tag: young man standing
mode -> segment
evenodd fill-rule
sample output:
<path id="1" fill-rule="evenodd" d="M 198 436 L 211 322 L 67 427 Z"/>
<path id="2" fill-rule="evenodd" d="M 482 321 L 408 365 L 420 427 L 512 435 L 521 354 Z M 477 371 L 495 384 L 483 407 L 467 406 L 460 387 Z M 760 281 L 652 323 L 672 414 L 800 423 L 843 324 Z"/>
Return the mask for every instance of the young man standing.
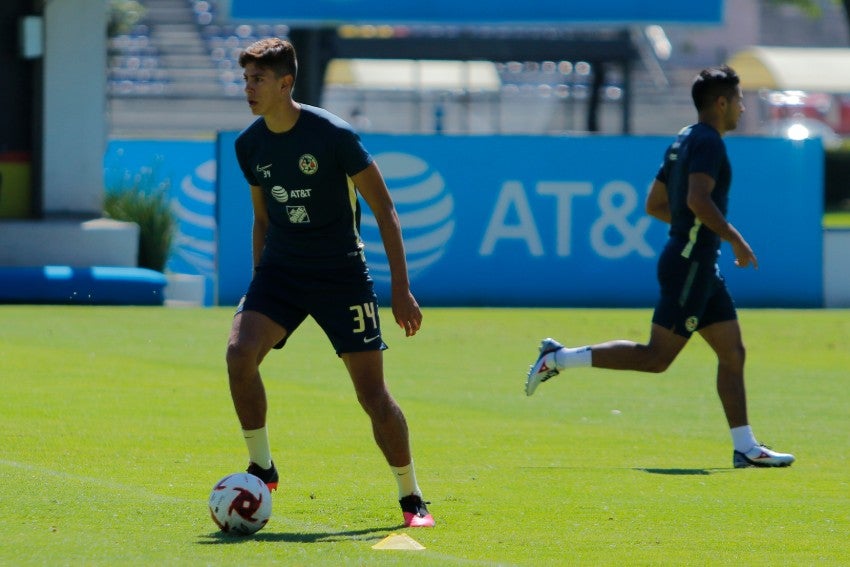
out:
<path id="1" fill-rule="evenodd" d="M 391 268 L 392 315 L 408 337 L 417 334 L 423 315 L 410 290 L 399 218 L 378 167 L 348 123 L 322 109 L 298 103 L 291 97 L 297 73 L 297 60 L 292 43 L 272 37 L 252 44 L 241 54 L 239 62 L 244 71 L 246 97 L 253 114 L 259 116 L 235 141 L 236 156 L 250 188 L 254 217 L 252 236 L 254 271 L 250 286 L 233 319 L 226 356 L 231 395 L 249 451 L 249 472 L 263 479 L 271 488 L 276 488 L 279 475 L 272 461 L 266 422 L 267 400 L 258 365 L 273 348 L 280 348 L 308 315 L 314 318 L 329 338 L 351 377 L 358 400 L 371 420 L 374 437 L 397 481 L 405 526 L 426 527 L 435 525 L 416 481 L 405 417 L 386 387 L 383 372 L 383 343 L 379 321 L 377 302 L 359 238 L 360 209 L 358 191 L 375 215 Z"/>
<path id="2" fill-rule="evenodd" d="M 540 383 L 548 380 L 564 369 L 584 366 L 658 373 L 666 370 L 695 332 L 699 333 L 716 353 L 718 361 L 716 386 L 733 439 L 733 464 L 735 468 L 788 466 L 796 460 L 793 455 L 775 452 L 757 442 L 748 421 L 744 380 L 745 350 L 735 307 L 716 264 L 722 239 L 730 243 L 739 268 L 758 267 L 757 258 L 748 243 L 726 218 L 731 169 L 722 135 L 735 128 L 744 109 L 738 75 L 730 68 L 724 66 L 702 70 L 692 85 L 692 97 L 698 113 L 698 122 L 682 130 L 677 139 L 666 151 L 664 160 L 650 189 L 646 204 L 647 213 L 670 224 L 669 239 L 658 261 L 658 275 L 661 291 L 654 313 L 648 345 L 620 340 L 576 348 L 567 348 L 549 337 L 541 342 L 538 358 L 527 374 L 525 388 L 530 397 Z"/>

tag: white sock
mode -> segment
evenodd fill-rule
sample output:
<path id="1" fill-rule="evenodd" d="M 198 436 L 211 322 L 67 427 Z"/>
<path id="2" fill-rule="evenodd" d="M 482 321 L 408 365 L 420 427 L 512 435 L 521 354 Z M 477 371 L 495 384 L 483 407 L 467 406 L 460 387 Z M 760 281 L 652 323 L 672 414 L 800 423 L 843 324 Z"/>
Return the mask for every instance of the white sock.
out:
<path id="1" fill-rule="evenodd" d="M 576 348 L 563 348 L 556 351 L 555 356 L 556 367 L 560 370 L 565 368 L 584 367 L 589 367 L 592 363 L 592 352 L 590 346 L 585 346 Z"/>
<path id="2" fill-rule="evenodd" d="M 413 462 L 403 467 L 390 466 L 398 485 L 399 499 L 412 494 L 415 494 L 421 497 L 421 491 L 417 483 Z"/>
<path id="3" fill-rule="evenodd" d="M 757 440 L 754 436 L 750 425 L 746 425 L 733 428 L 730 430 L 735 450 L 744 453 L 748 451 L 758 444 Z"/>
<path id="4" fill-rule="evenodd" d="M 242 430 L 245 441 L 248 449 L 250 461 L 255 463 L 264 469 L 269 469 L 272 464 L 269 439 L 267 429 L 265 426 L 259 429 L 249 430 Z"/>

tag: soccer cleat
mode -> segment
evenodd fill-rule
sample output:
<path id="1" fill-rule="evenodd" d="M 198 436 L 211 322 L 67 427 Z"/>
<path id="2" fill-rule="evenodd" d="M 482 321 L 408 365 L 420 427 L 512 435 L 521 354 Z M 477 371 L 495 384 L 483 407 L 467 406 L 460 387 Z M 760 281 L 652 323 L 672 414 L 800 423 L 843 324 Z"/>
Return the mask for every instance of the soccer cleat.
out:
<path id="1" fill-rule="evenodd" d="M 265 483 L 270 491 L 273 491 L 277 489 L 279 479 L 279 475 L 273 461 L 272 461 L 270 469 L 264 469 L 254 462 L 250 462 L 249 466 L 246 471 L 248 473 L 258 477 Z"/>
<path id="2" fill-rule="evenodd" d="M 765 445 L 757 444 L 749 450 L 745 452 L 733 451 L 733 468 L 768 467 L 785 467 L 789 466 L 795 461 L 795 457 L 790 454 L 775 452 Z"/>
<path id="3" fill-rule="evenodd" d="M 564 347 L 560 343 L 551 338 L 542 339 L 539 349 L 539 356 L 535 363 L 531 366 L 526 378 L 525 387 L 526 395 L 531 396 L 534 392 L 540 383 L 544 382 L 557 375 L 559 371 L 556 366 L 555 357 L 555 352 Z"/>
<path id="4" fill-rule="evenodd" d="M 432 516 L 428 511 L 426 504 L 429 503 L 422 500 L 421 496 L 415 494 L 411 494 L 400 499 L 399 502 L 403 512 L 404 524 L 407 527 L 434 527 L 435 521 Z"/>

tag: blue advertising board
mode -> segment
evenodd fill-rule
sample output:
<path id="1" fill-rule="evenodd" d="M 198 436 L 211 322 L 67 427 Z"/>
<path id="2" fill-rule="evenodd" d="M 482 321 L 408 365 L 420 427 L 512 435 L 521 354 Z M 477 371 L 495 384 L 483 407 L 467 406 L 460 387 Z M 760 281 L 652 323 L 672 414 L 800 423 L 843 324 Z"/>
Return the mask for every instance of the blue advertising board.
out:
<path id="1" fill-rule="evenodd" d="M 503 24 L 582 24 L 671 23 L 719 24 L 722 20 L 723 0 L 704 0 L 685 2 L 678 0 L 596 0 L 592 2 L 572 0 L 530 0 L 518 4 L 512 0 L 470 0 L 463 2 L 452 0 L 431 0 L 426 3 L 379 0 L 313 0 L 309 2 L 300 2 L 273 0 L 230 0 L 232 19 L 269 20 L 290 24 L 354 23 L 371 24 Z"/>
<path id="2" fill-rule="evenodd" d="M 644 214 L 644 197 L 671 137 L 588 136 L 584 137 L 458 137 L 363 135 L 363 141 L 380 166 L 392 195 L 402 223 L 413 291 L 422 305 L 469 306 L 552 306 L 641 307 L 654 305 L 657 294 L 655 264 L 666 239 L 666 225 Z M 729 217 L 753 247 L 761 263 L 758 270 L 736 268 L 728 244 L 723 245 L 720 266 L 740 306 L 820 307 L 823 303 L 822 244 L 823 149 L 819 142 L 729 136 L 727 143 L 734 173 Z M 218 162 L 218 227 L 219 303 L 234 304 L 245 291 L 251 274 L 251 205 L 249 191 L 233 156 L 234 131 L 219 135 Z M 383 305 L 389 300 L 389 269 L 374 219 L 365 206 L 361 229 L 370 268 Z"/>
<path id="3" fill-rule="evenodd" d="M 167 261 L 166 270 L 174 273 L 204 276 L 205 285 L 205 305 L 212 305 L 216 296 L 215 283 L 215 220 L 216 180 L 215 144 L 211 141 L 159 140 L 128 140 L 116 139 L 109 142 L 104 159 L 104 186 L 108 192 L 134 188 L 144 192 L 163 191 L 167 193 L 176 222 L 172 249 Z"/>

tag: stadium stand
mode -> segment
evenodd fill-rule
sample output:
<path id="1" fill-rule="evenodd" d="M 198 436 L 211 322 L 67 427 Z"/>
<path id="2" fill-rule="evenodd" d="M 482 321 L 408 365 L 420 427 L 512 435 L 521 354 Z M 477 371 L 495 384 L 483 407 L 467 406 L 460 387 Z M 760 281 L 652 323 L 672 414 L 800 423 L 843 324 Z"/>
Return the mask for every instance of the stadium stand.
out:
<path id="1" fill-rule="evenodd" d="M 243 48 L 261 37 L 290 37 L 291 30 L 287 25 L 262 22 L 231 22 L 214 0 L 140 0 L 146 11 L 143 20 L 128 34 L 110 39 L 109 80 L 111 127 L 112 135 L 170 134 L 175 136 L 226 129 L 241 129 L 251 117 L 244 108 L 242 74 L 236 59 Z M 444 132 L 513 133 L 543 133 L 585 129 L 583 114 L 597 70 L 593 61 L 549 57 L 545 60 L 495 60 L 493 64 L 500 85 L 496 92 L 480 93 L 462 82 L 453 88 L 409 88 L 378 85 L 327 82 L 320 104 L 344 117 L 355 117 L 368 110 L 371 130 L 386 132 Z M 587 44 L 588 34 L 575 29 L 529 27 L 524 29 L 498 27 L 424 26 L 342 26 L 338 31 L 340 39 L 420 39 L 435 47 L 467 40 L 480 45 L 491 39 L 500 44 L 508 39 L 524 41 L 525 46 L 555 40 L 572 41 Z M 601 130 L 617 131 L 625 79 L 617 65 L 605 66 L 600 102 L 610 107 L 609 119 L 601 121 Z M 644 51 L 636 86 L 655 89 L 666 80 L 662 72 L 646 73 L 643 68 L 661 69 Z M 536 117 L 514 121 L 517 110 L 529 105 L 535 106 Z M 592 30 L 593 41 L 605 41 L 605 34 L 617 35 L 621 30 Z M 310 83 L 300 80 L 300 96 L 310 93 Z M 416 69 L 415 56 L 407 55 L 412 68 Z M 382 54 L 389 49 L 385 44 L 376 46 Z M 470 111 L 483 113 L 481 117 L 469 116 Z M 360 62 L 360 68 L 366 68 L 369 62 Z M 506 118 L 493 119 L 499 113 Z M 359 74 L 368 79 L 371 73 Z"/>

